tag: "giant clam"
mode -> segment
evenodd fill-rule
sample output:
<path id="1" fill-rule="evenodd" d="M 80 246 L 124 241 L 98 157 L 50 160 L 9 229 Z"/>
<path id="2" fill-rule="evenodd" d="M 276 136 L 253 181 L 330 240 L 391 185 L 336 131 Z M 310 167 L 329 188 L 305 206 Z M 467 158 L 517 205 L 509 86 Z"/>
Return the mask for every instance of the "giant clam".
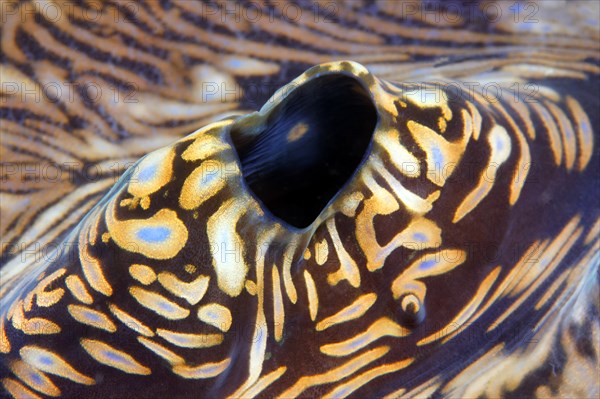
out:
<path id="1" fill-rule="evenodd" d="M 533 69 L 513 67 L 515 79 L 538 84 L 534 102 L 527 92 L 511 92 L 502 84 L 499 97 L 444 75 L 415 79 L 380 77 L 358 62 L 348 60 L 319 63 L 279 89 L 257 112 L 228 115 L 146 155 L 133 164 L 51 251 L 33 261 L 9 259 L 3 267 L 0 310 L 0 379 L 8 397 L 190 398 L 309 397 L 397 398 L 402 397 L 536 397 L 597 395 L 599 230 L 598 185 L 598 67 L 586 59 L 565 72 L 556 69 L 542 80 Z M 480 82 L 488 77 L 473 73 Z M 581 94 L 590 86 L 593 95 Z"/>

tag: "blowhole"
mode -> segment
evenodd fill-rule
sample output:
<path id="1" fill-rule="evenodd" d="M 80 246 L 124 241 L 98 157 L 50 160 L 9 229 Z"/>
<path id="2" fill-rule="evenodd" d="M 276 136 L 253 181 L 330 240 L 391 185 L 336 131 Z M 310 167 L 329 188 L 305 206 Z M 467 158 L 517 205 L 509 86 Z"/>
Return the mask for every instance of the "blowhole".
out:
<path id="1" fill-rule="evenodd" d="M 243 177 L 250 189 L 271 213 L 294 227 L 301 228 L 308 227 L 355 173 L 366 155 L 378 121 L 377 111 L 369 93 L 356 78 L 339 73 L 315 78 L 295 89 L 261 121 L 253 124 L 258 118 L 250 116 L 239 120 L 231 127 L 231 137 L 241 163 Z"/>

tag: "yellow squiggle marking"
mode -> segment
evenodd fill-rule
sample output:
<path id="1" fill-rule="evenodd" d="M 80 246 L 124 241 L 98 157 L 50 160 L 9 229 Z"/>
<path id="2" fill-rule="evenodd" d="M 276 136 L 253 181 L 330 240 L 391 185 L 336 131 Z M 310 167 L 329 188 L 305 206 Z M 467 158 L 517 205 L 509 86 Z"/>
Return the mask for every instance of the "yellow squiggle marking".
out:
<path id="1" fill-rule="evenodd" d="M 111 346 L 101 341 L 89 339 L 81 339 L 80 344 L 88 354 L 98 362 L 122 371 L 129 374 L 146 375 L 151 375 L 151 370 L 138 362 L 130 355 Z"/>
<path id="2" fill-rule="evenodd" d="M 401 388 L 385 396 L 383 399 L 396 399 L 400 398 L 407 399 L 414 399 L 431 398 L 438 389 L 442 384 L 439 379 L 434 377 L 435 378 L 431 378 L 424 383 L 408 392 L 406 392 L 406 388 Z"/>
<path id="3" fill-rule="evenodd" d="M 495 125 L 488 134 L 488 143 L 490 147 L 491 154 L 486 168 L 482 171 L 477 185 L 463 200 L 456 210 L 452 223 L 456 223 L 469 213 L 478 205 L 483 201 L 492 189 L 495 182 L 496 176 L 498 169 L 508 158 L 511 152 L 511 141 L 505 128 L 499 125 Z"/>
<path id="4" fill-rule="evenodd" d="M 573 116 L 575 122 L 577 134 L 579 151 L 578 168 L 579 171 L 583 171 L 586 167 L 593 156 L 594 142 L 594 135 L 591 123 L 588 116 L 579 103 L 579 102 L 570 96 L 566 96 L 566 104 Z"/>
<path id="5" fill-rule="evenodd" d="M 159 283 L 172 294 L 184 299 L 191 305 L 195 305 L 204 297 L 209 285 L 210 277 L 203 275 L 198 276 L 194 281 L 188 283 L 180 280 L 173 274 L 168 272 L 161 272 L 158 276 Z"/>
<path id="6" fill-rule="evenodd" d="M 12 320 L 13 327 L 20 330 L 21 329 L 21 325 L 25 323 L 26 319 L 23 310 L 23 300 L 18 300 L 13 304 L 9 310 L 7 315 L 9 320 Z"/>
<path id="7" fill-rule="evenodd" d="M 209 240 L 213 266 L 217 276 L 218 287 L 229 296 L 236 297 L 243 291 L 248 270 L 248 266 L 244 258 L 244 242 L 237 232 L 236 227 L 237 222 L 244 213 L 247 205 L 245 201 L 232 198 L 221 205 L 217 211 L 208 219 L 207 226 L 207 232 Z"/>
<path id="8" fill-rule="evenodd" d="M 373 221 L 376 215 L 388 215 L 400 209 L 397 201 L 392 194 L 378 184 L 375 180 L 370 170 L 363 168 L 362 175 L 365 184 L 373 194 L 369 199 L 365 200 L 363 210 L 356 216 L 356 238 L 367 260 L 367 270 L 374 271 L 383 267 L 385 260 L 390 253 L 402 246 L 411 248 L 417 245 L 418 249 L 438 247 L 441 243 L 441 230 L 434 222 L 422 217 L 414 219 L 406 229 L 400 232 L 383 247 L 377 242 L 375 227 Z M 434 192 L 427 201 L 434 201 L 436 197 Z"/>
<path id="9" fill-rule="evenodd" d="M 144 337 L 137 337 L 138 341 L 148 349 L 154 353 L 167 361 L 172 365 L 181 364 L 185 363 L 185 360 L 181 357 L 163 346 L 152 341 Z"/>
<path id="10" fill-rule="evenodd" d="M 11 345 L 5 330 L 5 319 L 3 315 L 0 315 L 0 353 L 5 353 L 3 354 L 9 353 L 11 349 Z"/>
<path id="11" fill-rule="evenodd" d="M 291 272 L 292 262 L 294 258 L 295 260 L 294 253 L 298 246 L 298 237 L 294 237 L 288 241 L 288 246 L 285 252 L 283 257 L 282 272 L 282 277 L 284 285 L 285 291 L 289 300 L 294 304 L 297 302 L 297 293 L 296 288 L 293 281 Z"/>
<path id="12" fill-rule="evenodd" d="M 273 301 L 273 311 L 274 317 L 273 321 L 274 325 L 274 337 L 277 342 L 281 342 L 283 334 L 283 328 L 285 321 L 285 315 L 283 303 L 283 299 L 281 289 L 280 277 L 278 269 L 276 265 L 273 265 L 272 272 L 272 279 Z"/>
<path id="13" fill-rule="evenodd" d="M 58 288 L 50 292 L 36 292 L 36 303 L 38 307 L 48 307 L 52 306 L 60 301 L 64 295 L 64 289 Z"/>
<path id="14" fill-rule="evenodd" d="M 486 295 L 489 293 L 501 270 L 501 266 L 498 266 L 486 277 L 471 300 L 455 317 L 455 318 L 440 330 L 424 338 L 417 342 L 417 346 L 422 346 L 441 339 L 445 342 L 454 336 L 455 336 L 458 331 L 478 309 Z"/>
<path id="15" fill-rule="evenodd" d="M 511 180 L 509 201 L 510 205 L 514 205 L 518 199 L 525 183 L 531 166 L 531 155 L 529 145 L 525 136 L 518 125 L 514 120 L 512 116 L 507 112 L 505 108 L 498 103 L 494 103 L 493 106 L 505 117 L 517 140 L 519 151 L 519 158 Z"/>
<path id="16" fill-rule="evenodd" d="M 279 399 L 284 399 L 292 397 L 298 397 L 303 392 L 311 387 L 335 382 L 353 374 L 362 368 L 380 358 L 390 351 L 388 346 L 384 346 L 375 348 L 360 355 L 354 358 L 340 366 L 322 374 L 301 377 L 294 385 L 278 396 Z"/>
<path id="17" fill-rule="evenodd" d="M 347 397 L 361 387 L 378 377 L 391 373 L 396 372 L 409 366 L 414 361 L 413 357 L 408 359 L 402 360 L 394 363 L 382 365 L 371 369 L 344 383 L 338 386 L 323 397 L 323 399 L 341 399 Z"/>
<path id="18" fill-rule="evenodd" d="M 567 243 L 571 242 L 574 236 L 578 233 L 577 228 L 582 217 L 578 215 L 571 219 L 567 225 L 563 229 L 547 246 L 536 248 L 536 253 L 529 254 L 529 258 L 524 257 L 522 266 L 529 264 L 530 267 L 523 270 L 524 273 L 520 274 L 511 288 L 510 293 L 511 297 L 518 295 L 525 290 L 530 288 L 533 282 L 541 275 L 548 272 L 547 269 L 553 258 L 567 249 Z M 539 257 L 533 258 L 534 255 Z"/>
<path id="19" fill-rule="evenodd" d="M 154 336 L 153 331 L 143 323 L 126 312 L 121 309 L 117 306 L 113 304 L 109 304 L 109 308 L 112 314 L 122 323 L 129 328 L 138 333 L 147 336 Z"/>
<path id="20" fill-rule="evenodd" d="M 278 379 L 286 372 L 287 368 L 286 366 L 282 366 L 277 369 L 259 378 L 259 380 L 250 387 L 244 390 L 240 389 L 237 390 L 228 397 L 228 399 L 251 398 L 255 397 L 263 391 L 274 382 Z M 243 385 L 241 388 L 245 388 Z"/>
<path id="21" fill-rule="evenodd" d="M 60 389 L 55 385 L 52 382 L 47 376 L 35 368 L 20 360 L 11 363 L 9 366 L 14 375 L 30 387 L 46 395 L 55 397 L 61 395 Z"/>
<path id="22" fill-rule="evenodd" d="M 79 253 L 79 258 L 83 273 L 90 286 L 96 291 L 106 296 L 111 296 L 113 292 L 111 286 L 106 279 L 102 270 L 102 266 L 98 259 L 91 255 L 88 249 L 83 230 L 79 235 L 79 241 L 78 245 Z"/>
<path id="23" fill-rule="evenodd" d="M 191 172 L 184 182 L 181 191 L 179 202 L 180 207 L 187 210 L 192 210 L 197 208 L 224 188 L 230 175 L 239 174 L 239 170 L 235 163 L 224 164 L 215 160 L 207 160 Z"/>
<path id="24" fill-rule="evenodd" d="M 75 298 L 81 302 L 89 305 L 93 303 L 93 299 L 86 288 L 81 279 L 76 275 L 70 275 L 65 279 L 65 283 L 67 287 L 71 293 Z"/>
<path id="25" fill-rule="evenodd" d="M 184 266 L 184 270 L 189 274 L 192 274 L 196 272 L 197 268 L 195 265 L 191 264 L 187 264 Z"/>
<path id="26" fill-rule="evenodd" d="M 535 241 L 524 253 L 520 260 L 516 262 L 512 269 L 498 286 L 493 293 L 488 299 L 484 305 L 480 307 L 472 317 L 472 319 L 476 320 L 502 296 L 507 296 L 523 276 L 527 269 L 526 265 L 535 251 L 541 251 L 547 246 L 548 242 L 546 240 L 542 243 L 539 241 Z M 537 262 L 537 259 L 531 259 L 533 262 Z"/>
<path id="27" fill-rule="evenodd" d="M 36 293 L 35 289 L 31 289 L 33 290 L 29 291 L 23 300 L 23 308 L 25 312 L 30 312 L 33 306 L 33 301 L 35 297 Z"/>
<path id="28" fill-rule="evenodd" d="M 562 161 L 563 150 L 562 146 L 561 139 L 558 129 L 552 117 L 544 106 L 536 102 L 530 104 L 531 108 L 537 113 L 538 117 L 541 121 L 545 129 L 549 139 L 552 152 L 556 166 L 561 165 Z"/>
<path id="29" fill-rule="evenodd" d="M 539 261 L 539 260 L 536 256 L 541 254 L 549 244 L 549 240 L 547 239 L 543 241 L 536 240 L 532 243 L 515 264 L 496 291 L 493 298 L 504 297 L 508 296 L 512 297 L 514 296 L 526 288 L 530 281 L 526 280 L 523 284 L 521 282 L 533 265 Z"/>
<path id="30" fill-rule="evenodd" d="M 396 197 L 411 213 L 419 215 L 424 215 L 432 209 L 433 203 L 439 196 L 441 192 L 437 191 L 432 193 L 425 199 L 405 188 L 399 180 L 388 171 L 380 157 L 374 157 L 371 161 L 373 167 L 377 172 L 386 182 L 390 187 L 393 193 Z"/>
<path id="31" fill-rule="evenodd" d="M 329 246 L 326 238 L 315 244 L 315 262 L 319 265 L 321 266 L 327 261 L 329 253 Z"/>
<path id="32" fill-rule="evenodd" d="M 467 101 L 466 105 L 470 112 L 471 120 L 472 136 L 474 140 L 478 140 L 480 136 L 482 124 L 482 119 L 481 115 L 476 107 L 471 103 Z"/>
<path id="33" fill-rule="evenodd" d="M 308 299 L 309 311 L 310 316 L 313 321 L 315 320 L 317 315 L 319 303 L 319 299 L 316 287 L 314 280 L 312 276 L 308 270 L 304 270 L 304 276 Z"/>
<path id="34" fill-rule="evenodd" d="M 140 264 L 132 264 L 129 268 L 129 272 L 132 277 L 139 282 L 144 285 L 149 285 L 154 282 L 157 278 L 156 274 L 153 269 L 149 266 Z"/>
<path id="35" fill-rule="evenodd" d="M 383 399 L 397 399 L 403 397 L 402 395 L 406 392 L 406 388 L 400 388 L 383 397 Z M 423 396 L 424 398 L 430 396 Z"/>
<path id="36" fill-rule="evenodd" d="M 259 378 L 263 368 L 268 335 L 268 331 L 264 309 L 265 277 L 265 260 L 266 250 L 272 242 L 276 232 L 273 228 L 260 233 L 257 239 L 257 251 L 255 260 L 257 285 L 257 298 L 258 300 L 255 327 L 250 353 L 248 371 L 249 369 L 248 377 L 244 383 L 237 389 L 244 390 L 254 384 Z"/>
<path id="37" fill-rule="evenodd" d="M 217 328 L 226 333 L 230 328 L 232 323 L 232 316 L 230 310 L 226 307 L 222 305 L 216 303 L 212 303 L 199 307 L 197 315 L 200 320 Z"/>
<path id="38" fill-rule="evenodd" d="M 499 326 L 518 308 L 528 299 L 531 295 L 546 279 L 560 264 L 562 260 L 582 234 L 583 230 L 582 228 L 572 231 L 578 225 L 580 218 L 576 216 L 546 249 L 537 263 L 529 269 L 527 273 L 519 283 L 523 283 L 524 280 L 528 282 L 527 289 L 523 292 L 520 295 L 503 314 L 498 317 L 487 330 L 488 333 Z M 570 230 L 572 234 L 564 234 Z"/>
<path id="39" fill-rule="evenodd" d="M 165 185 L 171 180 L 172 172 L 172 165 L 175 153 L 173 147 L 167 147 L 154 151 L 147 155 L 137 164 L 133 166 L 134 170 L 130 178 L 128 188 L 128 192 L 132 195 L 139 198 L 145 197 L 157 191 Z"/>
<path id="40" fill-rule="evenodd" d="M 256 283 L 250 280 L 246 280 L 245 284 L 245 288 L 248 293 L 253 296 L 256 296 L 257 294 L 256 287 Z"/>
<path id="41" fill-rule="evenodd" d="M 410 334 L 410 330 L 402 327 L 388 318 L 384 317 L 375 322 L 364 331 L 347 340 L 341 342 L 323 345 L 319 348 L 321 352 L 329 356 L 340 357 L 352 354 L 381 338 L 386 336 L 399 337 L 404 337 Z"/>
<path id="42" fill-rule="evenodd" d="M 333 286 L 337 285 L 342 280 L 347 280 L 353 288 L 358 288 L 360 285 L 360 273 L 354 259 L 349 255 L 345 249 L 337 231 L 334 217 L 330 217 L 326 222 L 326 226 L 332 240 L 332 242 L 340 263 L 340 267 L 336 272 L 329 274 L 327 279 L 329 284 Z"/>
<path id="43" fill-rule="evenodd" d="M 466 259 L 466 252 L 458 249 L 445 249 L 435 253 L 426 254 L 420 257 L 412 263 L 392 282 L 391 287 L 394 299 L 399 299 L 403 294 L 410 293 L 414 293 L 422 303 L 423 302 L 426 289 L 425 285 L 416 280 L 428 277 L 443 274 L 452 270 L 461 265 Z"/>
<path id="44" fill-rule="evenodd" d="M 588 231 L 588 232 L 584 240 L 584 244 L 587 245 L 594 241 L 599 237 L 600 237 L 600 217 L 599 217 L 594 224 Z"/>
<path id="45" fill-rule="evenodd" d="M 420 175 L 421 171 L 420 163 L 418 159 L 402 145 L 399 133 L 397 129 L 389 129 L 386 131 L 379 131 L 375 136 L 376 141 L 387 153 L 392 163 L 399 172 L 408 177 L 412 177 L 416 178 Z"/>
<path id="46" fill-rule="evenodd" d="M 576 137 L 570 122 L 564 112 L 556 105 L 550 102 L 545 102 L 546 107 L 554 117 L 555 121 L 558 125 L 562 140 L 562 144 L 564 149 L 565 163 L 567 170 L 572 170 L 576 160 Z"/>
<path id="47" fill-rule="evenodd" d="M 161 295 L 151 291 L 146 290 L 140 287 L 130 287 L 129 290 L 130 294 L 143 306 L 148 309 L 153 311 L 161 316 L 171 320 L 177 320 L 186 318 L 190 313 L 190 311 L 180 306 L 174 302 Z"/>
<path id="48" fill-rule="evenodd" d="M 556 279 L 552 284 L 546 291 L 544 294 L 535 305 L 534 308 L 537 311 L 541 309 L 552 297 L 563 283 L 565 282 L 572 270 L 567 269 L 558 277 Z"/>
<path id="49" fill-rule="evenodd" d="M 471 137 L 473 133 L 474 129 L 472 117 L 470 113 L 465 109 L 463 109 L 460 111 L 463 121 L 463 136 L 467 136 Z"/>
<path id="50" fill-rule="evenodd" d="M 520 118 L 524 124 L 525 129 L 524 129 L 527 136 L 531 141 L 535 140 L 536 136 L 535 128 L 533 124 L 531 117 L 531 112 L 526 104 L 520 101 L 512 102 L 507 102 L 504 104 L 516 110 L 516 112 L 520 117 Z"/>
<path id="51" fill-rule="evenodd" d="M 306 248 L 303 254 L 303 259 L 306 260 L 310 260 L 311 256 L 312 256 L 311 252 L 309 248 Z"/>
<path id="52" fill-rule="evenodd" d="M 178 217 L 175 211 L 168 209 L 162 209 L 148 219 L 133 219 L 122 221 L 116 219 L 114 200 L 105 214 L 106 225 L 112 238 L 118 246 L 128 251 L 135 253 L 139 253 L 151 259 L 157 259 L 161 260 L 170 259 L 177 255 L 187 242 L 188 236 L 188 231 L 185 225 Z"/>
<path id="53" fill-rule="evenodd" d="M 89 220 L 90 220 L 89 224 L 87 228 L 87 232 L 88 240 L 90 245 L 95 245 L 97 240 L 97 236 L 99 231 L 99 224 L 98 226 L 100 220 L 99 215 L 101 211 L 101 207 L 94 207 L 90 212 Z"/>
<path id="54" fill-rule="evenodd" d="M 77 321 L 84 324 L 100 329 L 107 331 L 112 333 L 116 331 L 116 327 L 114 323 L 104 313 L 79 305 L 68 305 L 67 309 L 71 316 Z"/>
<path id="55" fill-rule="evenodd" d="M 422 87 L 422 88 L 411 89 L 410 91 L 405 91 L 401 94 L 403 99 L 407 100 L 412 103 L 421 108 L 440 108 L 442 115 L 448 122 L 452 119 L 452 112 L 447 102 L 448 96 L 440 93 L 432 96 L 432 90 L 439 90 L 439 88 L 426 88 Z"/>
<path id="56" fill-rule="evenodd" d="M 364 198 L 364 194 L 359 191 L 355 191 L 348 194 L 343 198 L 339 209 L 342 214 L 348 217 L 353 218 L 355 217 L 358 206 L 360 205 Z"/>
<path id="57" fill-rule="evenodd" d="M 70 380 L 80 384 L 91 385 L 95 384 L 95 380 L 85 375 L 80 373 L 76 370 L 68 363 L 64 359 L 52 352 L 39 346 L 29 345 L 20 349 L 20 356 L 24 361 L 34 367 L 47 373 L 59 376 Z"/>
<path id="58" fill-rule="evenodd" d="M 207 348 L 222 344 L 224 338 L 223 334 L 204 334 L 182 333 L 172 331 L 158 328 L 156 331 L 157 335 L 174 345 L 186 348 Z"/>
<path id="59" fill-rule="evenodd" d="M 57 288 L 53 290 L 49 291 L 45 291 L 46 287 L 51 284 L 56 280 L 61 277 L 66 273 L 66 268 L 60 268 L 48 276 L 42 279 L 38 284 L 34 290 L 36 297 L 36 302 L 37 306 L 42 307 L 49 307 L 55 304 L 63 297 L 65 292 L 63 288 Z"/>
<path id="60" fill-rule="evenodd" d="M 209 131 L 232 124 L 234 120 L 227 120 L 225 121 L 215 122 L 196 131 L 186 138 L 188 140 L 193 137 L 197 137 L 193 143 L 186 148 L 186 149 L 182 154 L 182 159 L 189 161 L 203 160 L 213 156 L 218 153 L 229 148 L 225 143 L 212 135 L 207 134 Z"/>
<path id="61" fill-rule="evenodd" d="M 442 117 L 438 118 L 438 127 L 441 133 L 445 133 L 447 126 L 446 120 Z"/>
<path id="62" fill-rule="evenodd" d="M 50 335 L 60 333 L 61 329 L 59 325 L 47 319 L 36 317 L 30 319 L 26 319 L 23 310 L 23 304 L 21 299 L 17 303 L 12 316 L 12 324 L 14 328 L 20 330 L 27 335 Z"/>
<path id="63" fill-rule="evenodd" d="M 213 378 L 217 376 L 227 369 L 232 359 L 228 358 L 220 362 L 211 363 L 207 363 L 192 367 L 187 365 L 177 365 L 173 367 L 173 372 L 178 375 L 184 378 L 189 379 L 200 379 Z"/>
<path id="64" fill-rule="evenodd" d="M 392 194 L 377 183 L 374 178 L 372 172 L 367 168 L 363 168 L 361 172 L 361 177 L 364 183 L 372 193 L 372 196 L 363 202 L 363 208 L 356 218 L 356 238 L 361 248 L 367 259 L 367 270 L 372 271 L 379 269 L 383 266 L 383 261 L 381 261 L 381 247 L 376 239 L 376 232 L 374 227 L 373 220 L 376 215 L 388 215 L 394 212 L 400 208 L 398 203 Z"/>
<path id="65" fill-rule="evenodd" d="M 143 197 L 140 201 L 140 205 L 142 209 L 146 210 L 149 209 L 150 205 L 150 197 Z"/>
<path id="66" fill-rule="evenodd" d="M 514 205 L 517 201 L 523 188 L 531 166 L 531 155 L 528 142 L 523 134 L 516 124 L 515 136 L 516 135 L 520 150 L 520 156 L 511 180 L 509 202 L 510 205 Z"/>
<path id="67" fill-rule="evenodd" d="M 378 296 L 374 293 L 370 293 L 362 295 L 351 304 L 333 315 L 317 323 L 316 328 L 317 331 L 322 331 L 330 327 L 362 317 L 371 307 L 375 302 Z"/>
<path id="68" fill-rule="evenodd" d="M 440 187 L 444 185 L 446 181 L 452 174 L 459 162 L 464 152 L 472 131 L 464 132 L 470 136 L 463 136 L 459 142 L 449 142 L 433 130 L 412 120 L 408 120 L 407 126 L 412 136 L 420 147 L 426 154 L 428 167 L 427 176 L 430 181 Z"/>
<path id="69" fill-rule="evenodd" d="M 12 379 L 8 378 L 3 378 L 2 383 L 8 393 L 9 393 L 16 399 L 42 399 L 42 397 L 34 393 L 20 383 Z"/>

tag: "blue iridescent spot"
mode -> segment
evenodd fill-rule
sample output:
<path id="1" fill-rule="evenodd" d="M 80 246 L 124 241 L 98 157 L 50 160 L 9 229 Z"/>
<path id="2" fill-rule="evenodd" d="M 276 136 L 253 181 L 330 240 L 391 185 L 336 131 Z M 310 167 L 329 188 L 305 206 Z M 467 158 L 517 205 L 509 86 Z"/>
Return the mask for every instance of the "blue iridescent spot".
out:
<path id="1" fill-rule="evenodd" d="M 499 135 L 497 135 L 496 140 L 496 148 L 498 152 L 499 152 L 503 151 L 504 147 L 504 142 L 503 138 Z"/>
<path id="2" fill-rule="evenodd" d="M 336 397 L 345 397 L 352 393 L 353 391 L 351 386 L 347 386 L 336 392 Z"/>
<path id="3" fill-rule="evenodd" d="M 243 66 L 243 62 L 241 60 L 237 59 L 230 59 L 227 63 L 230 67 L 234 68 L 238 68 Z"/>
<path id="4" fill-rule="evenodd" d="M 215 181 L 218 177 L 218 173 L 216 171 L 212 171 L 208 173 L 207 173 L 202 176 L 201 182 L 201 186 L 208 185 Z"/>
<path id="5" fill-rule="evenodd" d="M 174 310 L 173 306 L 170 304 L 166 302 L 160 302 L 159 305 L 162 309 L 168 312 L 173 312 Z"/>
<path id="6" fill-rule="evenodd" d="M 352 343 L 350 346 L 352 349 L 357 350 L 363 347 L 367 341 L 368 336 L 366 335 L 364 335 Z"/>
<path id="7" fill-rule="evenodd" d="M 86 312 L 85 314 L 89 321 L 94 322 L 98 322 L 100 321 L 100 317 L 96 314 L 92 312 Z"/>
<path id="8" fill-rule="evenodd" d="M 413 238 L 418 241 L 421 242 L 425 242 L 427 239 L 426 235 L 422 233 L 415 233 L 414 235 L 413 233 Z"/>
<path id="9" fill-rule="evenodd" d="M 215 365 L 211 367 L 207 367 L 204 371 L 206 374 L 212 374 L 218 372 L 220 370 L 220 366 L 219 365 Z"/>
<path id="10" fill-rule="evenodd" d="M 38 385 L 43 385 L 43 380 L 39 374 L 30 373 L 30 377 L 35 384 Z"/>
<path id="11" fill-rule="evenodd" d="M 50 357 L 46 356 L 43 356 L 39 357 L 39 362 L 42 364 L 47 365 L 51 365 L 53 364 L 53 360 Z"/>
<path id="12" fill-rule="evenodd" d="M 122 355 L 120 354 L 109 351 L 104 351 L 104 354 L 107 358 L 112 360 L 113 361 L 121 363 L 126 363 L 126 362 Z"/>
<path id="13" fill-rule="evenodd" d="M 157 167 L 156 168 L 156 164 L 145 168 L 138 174 L 137 179 L 140 182 L 146 182 L 150 180 L 155 176 Z"/>
<path id="14" fill-rule="evenodd" d="M 438 263 L 435 259 L 431 259 L 423 262 L 419 265 L 419 269 L 421 270 L 425 270 L 429 269 L 433 267 Z"/>
<path id="15" fill-rule="evenodd" d="M 206 312 L 207 319 L 208 318 L 212 320 L 218 319 L 218 317 L 214 312 L 210 311 Z"/>
<path id="16" fill-rule="evenodd" d="M 137 238 L 146 242 L 153 243 L 158 243 L 163 242 L 168 239 L 171 233 L 169 228 L 164 227 L 160 226 L 158 227 L 145 227 L 138 230 L 137 234 Z"/>
<path id="17" fill-rule="evenodd" d="M 441 151 L 438 146 L 434 145 L 433 147 L 432 145 L 432 156 L 435 166 L 442 166 L 444 162 L 444 157 Z"/>

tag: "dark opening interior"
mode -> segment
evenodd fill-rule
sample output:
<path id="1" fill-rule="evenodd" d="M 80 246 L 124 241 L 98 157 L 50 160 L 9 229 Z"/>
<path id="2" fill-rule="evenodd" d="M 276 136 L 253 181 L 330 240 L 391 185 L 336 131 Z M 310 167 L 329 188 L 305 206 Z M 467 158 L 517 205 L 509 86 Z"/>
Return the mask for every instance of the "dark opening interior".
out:
<path id="1" fill-rule="evenodd" d="M 311 224 L 327 204 L 351 177 L 365 155 L 377 123 L 376 109 L 368 93 L 356 79 L 343 75 L 327 75 L 313 79 L 297 88 L 275 108 L 270 113 L 258 132 L 255 128 L 239 122 L 232 126 L 231 137 L 240 159 L 245 180 L 254 193 L 273 214 L 293 226 L 303 228 Z"/>

